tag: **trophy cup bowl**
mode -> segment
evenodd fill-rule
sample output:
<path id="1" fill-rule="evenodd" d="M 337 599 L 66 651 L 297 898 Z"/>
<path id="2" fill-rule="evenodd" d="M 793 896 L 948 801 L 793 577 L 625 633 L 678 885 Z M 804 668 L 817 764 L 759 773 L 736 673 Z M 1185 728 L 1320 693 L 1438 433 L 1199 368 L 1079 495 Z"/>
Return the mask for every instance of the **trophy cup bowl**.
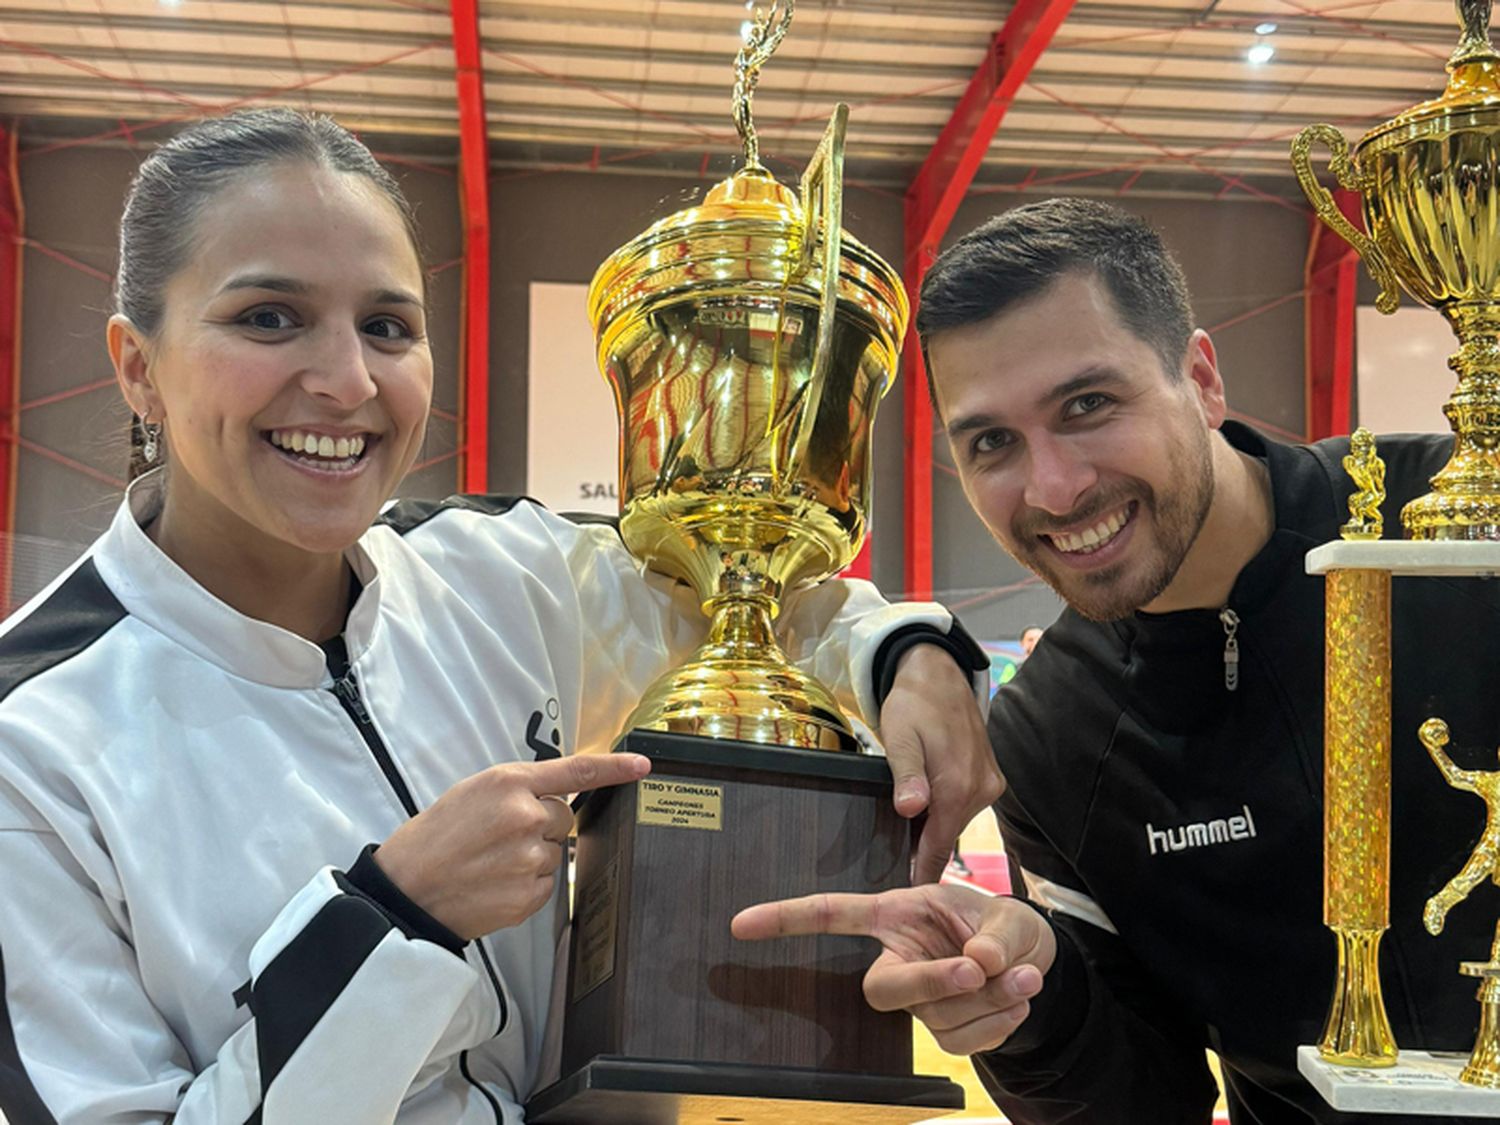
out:
<path id="1" fill-rule="evenodd" d="M 614 253 L 597 271 L 588 297 L 601 367 L 613 390 L 620 422 L 621 533 L 628 548 L 652 568 L 690 583 L 711 621 L 708 640 L 688 662 L 650 686 L 625 728 L 669 731 L 812 749 L 855 750 L 854 735 L 830 691 L 789 664 L 774 640 L 771 627 L 783 594 L 834 575 L 852 560 L 864 539 L 870 480 L 870 433 L 878 403 L 893 381 L 908 315 L 907 297 L 895 271 L 838 227 L 838 171 L 816 183 L 816 158 L 801 198 L 754 163 L 713 188 L 702 204 L 662 220 Z M 836 115 L 837 151 L 841 155 L 842 115 Z"/>
<path id="2" fill-rule="evenodd" d="M 1432 480 L 1433 491 L 1409 503 L 1401 512 L 1405 533 L 1411 539 L 1500 539 L 1500 220 L 1500 58 L 1487 39 L 1489 1 L 1460 0 L 1465 35 L 1448 63 L 1449 79 L 1443 94 L 1380 124 L 1361 138 L 1351 155 L 1343 135 L 1329 124 L 1305 128 L 1292 143 L 1292 160 L 1298 179 L 1320 218 L 1354 246 L 1381 287 L 1376 307 L 1389 314 L 1399 305 L 1398 284 L 1419 301 L 1442 312 L 1460 341 L 1460 350 L 1448 360 L 1460 382 L 1443 410 L 1456 434 L 1453 458 Z M 1359 194 L 1366 233 L 1353 227 L 1315 176 L 1310 147 L 1319 141 L 1330 149 L 1329 168 L 1343 187 Z"/>

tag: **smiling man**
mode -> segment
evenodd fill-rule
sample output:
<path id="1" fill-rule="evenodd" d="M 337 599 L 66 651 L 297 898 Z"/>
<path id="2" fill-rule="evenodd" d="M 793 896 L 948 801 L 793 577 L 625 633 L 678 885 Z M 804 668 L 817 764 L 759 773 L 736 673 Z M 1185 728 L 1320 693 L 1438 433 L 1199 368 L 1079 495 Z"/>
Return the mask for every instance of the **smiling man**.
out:
<path id="1" fill-rule="evenodd" d="M 1226 419 L 1225 393 L 1212 340 L 1194 327 L 1182 272 L 1151 229 L 1116 207 L 1056 199 L 1010 210 L 959 241 L 937 261 L 924 284 L 919 320 L 937 404 L 967 498 L 1003 548 L 1048 582 L 1069 606 L 992 706 L 988 731 L 1009 787 L 996 806 L 1019 898 L 985 899 L 955 886 L 762 904 L 739 915 L 734 931 L 747 938 L 810 932 L 869 933 L 885 946 L 864 984 L 873 1006 L 912 1011 L 950 1052 L 971 1054 L 997 1104 L 1016 1125 L 1169 1125 L 1210 1120 L 1216 1095 L 1204 1048 L 1220 1054 L 1232 1120 L 1268 1125 L 1342 1121 L 1296 1073 L 1296 1047 L 1318 1041 L 1334 980 L 1335 943 L 1322 922 L 1323 580 L 1303 573 L 1306 550 L 1337 537 L 1354 484 L 1340 467 L 1349 439 L 1287 447 Z M 1494 910 L 1469 910 L 1464 936 L 1426 937 L 1421 907 L 1472 842 L 1480 820 L 1460 817 L 1414 738 L 1424 718 L 1453 715 L 1473 748 L 1500 742 L 1500 693 L 1476 690 L 1475 675 L 1500 661 L 1500 601 L 1493 584 L 1407 579 L 1395 587 L 1392 927 L 1383 947 L 1386 1004 L 1400 1045 L 1468 1051 L 1479 1012 L 1456 962 L 1488 950 Z M 1395 514 L 1447 460 L 1448 437 L 1383 438 L 1389 493 L 1387 534 L 1400 534 Z"/>

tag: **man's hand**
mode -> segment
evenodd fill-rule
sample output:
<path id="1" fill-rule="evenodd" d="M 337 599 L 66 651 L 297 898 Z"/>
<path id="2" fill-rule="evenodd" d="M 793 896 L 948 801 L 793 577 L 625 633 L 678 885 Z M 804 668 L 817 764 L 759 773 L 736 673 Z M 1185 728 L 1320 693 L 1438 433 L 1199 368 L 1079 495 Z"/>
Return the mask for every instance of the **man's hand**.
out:
<path id="1" fill-rule="evenodd" d="M 966 1056 L 1002 1045 L 1030 1013 L 1030 999 L 1042 990 L 1043 978 L 1056 956 L 1056 940 L 1050 925 L 1040 913 L 1009 897 L 992 898 L 964 888 L 924 886 L 871 895 L 827 894 L 760 904 L 740 912 L 731 922 L 735 937 L 754 940 L 804 934 L 866 935 L 880 940 L 883 950 L 864 978 L 864 996 L 879 1011 L 906 1010 L 926 1025 L 945 1052 Z"/>
<path id="2" fill-rule="evenodd" d="M 879 732 L 895 783 L 895 808 L 905 818 L 928 812 L 913 859 L 913 881 L 920 884 L 940 879 L 958 836 L 971 819 L 1001 796 L 1004 786 L 969 679 L 945 650 L 925 643 L 912 648 L 900 656 L 894 683 L 880 710 Z"/>

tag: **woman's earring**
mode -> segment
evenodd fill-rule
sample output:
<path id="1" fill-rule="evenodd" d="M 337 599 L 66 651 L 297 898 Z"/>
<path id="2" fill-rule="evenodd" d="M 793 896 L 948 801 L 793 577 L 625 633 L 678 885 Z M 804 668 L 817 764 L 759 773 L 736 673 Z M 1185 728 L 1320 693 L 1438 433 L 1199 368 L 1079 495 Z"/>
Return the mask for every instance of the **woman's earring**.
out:
<path id="1" fill-rule="evenodd" d="M 162 424 L 149 422 L 144 415 L 140 421 L 142 433 L 142 457 L 146 464 L 154 464 L 159 456 Z"/>

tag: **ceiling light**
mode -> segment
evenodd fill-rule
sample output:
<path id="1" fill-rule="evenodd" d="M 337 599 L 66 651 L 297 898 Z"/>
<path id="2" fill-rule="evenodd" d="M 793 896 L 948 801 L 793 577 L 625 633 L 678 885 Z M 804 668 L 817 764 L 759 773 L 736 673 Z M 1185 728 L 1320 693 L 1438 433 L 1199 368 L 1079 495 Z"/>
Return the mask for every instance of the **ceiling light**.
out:
<path id="1" fill-rule="evenodd" d="M 1254 29 L 1256 34 L 1263 36 L 1272 34 L 1276 32 L 1278 28 L 1277 23 L 1270 21 L 1259 23 Z"/>
<path id="2" fill-rule="evenodd" d="M 1275 55 L 1275 49 L 1272 45 L 1265 43 L 1256 43 L 1247 50 L 1246 57 L 1251 64 L 1258 65 L 1268 62 Z"/>

